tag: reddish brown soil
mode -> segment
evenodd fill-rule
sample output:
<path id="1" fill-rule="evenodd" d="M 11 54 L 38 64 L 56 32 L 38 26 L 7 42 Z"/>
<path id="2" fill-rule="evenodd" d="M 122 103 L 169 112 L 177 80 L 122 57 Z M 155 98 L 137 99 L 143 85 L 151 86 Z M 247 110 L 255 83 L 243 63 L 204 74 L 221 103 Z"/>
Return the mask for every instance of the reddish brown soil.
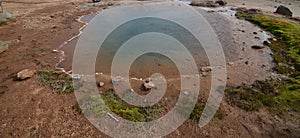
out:
<path id="1" fill-rule="evenodd" d="M 76 35 L 82 24 L 76 21 L 80 16 L 103 9 L 103 7 L 86 6 L 87 0 L 83 1 L 78 0 L 56 1 L 47 1 L 51 3 L 37 4 L 40 2 L 48 2 L 45 0 L 35 0 L 35 4 L 21 3 L 4 3 L 5 10 L 17 16 L 17 21 L 0 27 L 0 39 L 9 43 L 9 50 L 0 54 L 0 87 L 6 91 L 0 94 L 0 137 L 99 137 L 108 137 L 95 128 L 84 116 L 79 114 L 74 107 L 77 102 L 74 94 L 70 94 L 64 95 L 53 93 L 51 89 L 41 86 L 37 75 L 25 81 L 14 81 L 15 74 L 23 69 L 48 70 L 54 70 L 55 66 L 59 59 L 60 54 L 51 51 L 59 46 L 65 41 Z M 181 127 L 166 137 L 267 137 L 287 136 L 291 134 L 297 134 L 297 126 L 291 127 L 288 122 L 283 121 L 277 117 L 269 114 L 264 108 L 259 111 L 247 112 L 235 107 L 229 105 L 223 100 L 221 107 L 227 115 L 221 120 L 214 118 L 208 125 L 200 129 L 196 123 L 190 120 L 186 121 Z M 207 90 L 203 89 L 201 92 L 205 94 Z"/>
<path id="2" fill-rule="evenodd" d="M 3 3 L 5 10 L 12 13 L 17 16 L 17 22 L 0 27 L 0 39 L 9 43 L 9 50 L 0 55 L 0 62 L 1 86 L 5 86 L 9 89 L 0 95 L 1 110 L 0 115 L 0 137 L 58 137 L 62 136 L 85 137 L 105 136 L 91 125 L 82 115 L 78 115 L 76 111 L 72 108 L 77 102 L 74 94 L 65 95 L 53 94 L 51 90 L 40 85 L 37 75 L 25 81 L 14 81 L 15 74 L 23 69 L 48 70 L 53 70 L 58 59 L 59 53 L 51 52 L 65 41 L 78 33 L 78 30 L 82 24 L 76 21 L 79 16 L 91 13 L 91 12 L 100 10 L 103 7 L 95 7 L 83 8 L 83 2 L 75 1 L 54 2 L 43 4 L 9 3 Z M 45 2 L 40 0 L 36 2 Z"/>

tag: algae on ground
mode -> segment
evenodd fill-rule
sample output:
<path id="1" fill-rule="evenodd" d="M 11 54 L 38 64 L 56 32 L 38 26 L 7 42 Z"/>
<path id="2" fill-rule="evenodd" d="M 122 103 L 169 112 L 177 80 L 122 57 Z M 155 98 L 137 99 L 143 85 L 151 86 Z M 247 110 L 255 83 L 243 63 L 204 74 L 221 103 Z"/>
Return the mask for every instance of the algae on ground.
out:
<path id="1" fill-rule="evenodd" d="M 117 115 L 121 117 L 130 121 L 139 122 L 143 122 L 150 121 L 155 119 L 160 115 L 160 111 L 162 108 L 159 104 L 155 104 L 151 106 L 147 107 L 139 107 L 131 105 L 127 103 L 117 96 L 117 94 L 113 91 L 115 90 L 108 90 L 102 94 L 94 94 L 88 95 L 88 97 L 79 102 L 83 113 L 87 115 L 92 115 L 95 117 L 102 117 L 108 113 L 108 112 L 112 112 Z"/>
<path id="2" fill-rule="evenodd" d="M 272 49 L 274 61 L 276 64 L 273 70 L 279 74 L 285 75 L 289 78 L 286 79 L 261 81 L 255 82 L 260 85 L 264 87 L 259 87 L 258 85 L 246 86 L 242 86 L 235 88 L 227 88 L 226 92 L 229 96 L 229 101 L 234 104 L 243 109 L 248 110 L 256 110 L 263 106 L 269 107 L 270 111 L 274 111 L 277 113 L 281 113 L 287 111 L 291 111 L 300 112 L 300 25 L 293 21 L 286 19 L 281 19 L 267 15 L 257 12 L 250 12 L 243 10 L 237 12 L 236 16 L 249 21 L 272 33 L 275 37 L 268 46 Z"/>
<path id="3" fill-rule="evenodd" d="M 205 107 L 206 102 L 198 101 L 195 106 L 189 117 L 192 120 L 196 121 L 198 123 L 200 119 L 203 114 L 203 111 Z M 222 109 L 221 107 L 219 108 L 218 109 L 214 115 L 214 117 L 220 120 L 224 118 L 226 115 L 226 114 Z"/>

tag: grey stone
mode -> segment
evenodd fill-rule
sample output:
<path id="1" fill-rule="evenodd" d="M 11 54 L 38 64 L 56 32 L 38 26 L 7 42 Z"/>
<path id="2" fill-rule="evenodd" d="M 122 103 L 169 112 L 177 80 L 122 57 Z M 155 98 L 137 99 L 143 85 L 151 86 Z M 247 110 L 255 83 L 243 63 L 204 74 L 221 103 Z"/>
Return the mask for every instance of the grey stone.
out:
<path id="1" fill-rule="evenodd" d="M 293 14 L 290 10 L 290 9 L 284 6 L 280 5 L 277 9 L 275 13 L 280 14 L 286 16 L 292 17 Z"/>
<path id="2" fill-rule="evenodd" d="M 224 6 L 228 3 L 226 1 L 222 0 L 218 0 L 214 2 L 218 4 L 221 6 Z"/>
<path id="3" fill-rule="evenodd" d="M 209 7 L 218 7 L 219 5 L 218 4 L 213 2 L 214 1 L 201 1 L 195 0 L 197 1 L 192 1 L 190 5 L 193 6 Z"/>
<path id="4" fill-rule="evenodd" d="M 2 41 L 0 41 L 0 54 L 5 51 L 8 50 L 8 44 Z"/>
<path id="5" fill-rule="evenodd" d="M 2 12 L 4 13 L 0 13 L 0 25 L 7 24 L 9 22 L 15 22 L 16 21 L 16 17 L 15 17 L 11 14 L 7 12 Z"/>
<path id="6" fill-rule="evenodd" d="M 150 81 L 150 82 L 144 84 L 144 86 L 148 89 L 154 88 L 155 87 L 154 83 Z"/>

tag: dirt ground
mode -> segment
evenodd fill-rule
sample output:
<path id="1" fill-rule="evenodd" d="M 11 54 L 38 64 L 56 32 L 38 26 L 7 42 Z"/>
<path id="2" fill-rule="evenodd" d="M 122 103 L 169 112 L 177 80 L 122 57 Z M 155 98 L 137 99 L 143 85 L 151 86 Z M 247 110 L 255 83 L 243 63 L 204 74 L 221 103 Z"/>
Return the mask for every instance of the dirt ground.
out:
<path id="1" fill-rule="evenodd" d="M 14 79 L 16 74 L 23 69 L 48 70 L 55 70 L 55 66 L 59 61 L 61 54 L 53 51 L 66 41 L 79 33 L 79 29 L 83 24 L 77 21 L 80 16 L 89 14 L 107 8 L 106 6 L 95 6 L 87 0 L 47 0 L 31 0 L 30 2 L 18 0 L 12 1 L 4 1 L 3 4 L 5 11 L 9 12 L 17 17 L 17 21 L 0 27 L 0 40 L 7 42 L 9 45 L 9 50 L 0 54 L 0 86 L 1 90 L 0 97 L 0 137 L 6 138 L 9 137 L 109 137 L 96 129 L 83 115 L 76 111 L 77 100 L 74 94 L 63 95 L 54 93 L 48 88 L 41 85 L 37 75 L 30 79 L 23 81 L 15 81 Z M 203 128 L 199 128 L 196 122 L 188 120 L 178 129 L 165 137 L 285 137 L 290 136 L 299 137 L 300 131 L 299 126 L 293 123 L 294 120 L 283 120 L 276 116 L 270 114 L 265 108 L 258 111 L 247 112 L 236 107 L 233 107 L 223 100 L 221 107 L 227 115 L 222 119 L 213 119 L 208 125 Z"/>

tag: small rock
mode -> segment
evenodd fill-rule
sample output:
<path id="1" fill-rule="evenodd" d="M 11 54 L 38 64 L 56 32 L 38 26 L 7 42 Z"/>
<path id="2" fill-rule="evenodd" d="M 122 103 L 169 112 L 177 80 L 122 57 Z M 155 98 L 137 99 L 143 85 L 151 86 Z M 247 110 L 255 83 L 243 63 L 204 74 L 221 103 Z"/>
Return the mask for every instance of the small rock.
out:
<path id="1" fill-rule="evenodd" d="M 234 66 L 234 62 L 228 62 L 228 65 L 232 66 L 233 64 Z"/>
<path id="2" fill-rule="evenodd" d="M 100 0 L 91 0 L 94 2 L 92 3 L 100 2 Z"/>
<path id="3" fill-rule="evenodd" d="M 255 33 L 255 35 L 259 33 L 255 32 L 253 32 L 254 35 Z"/>
<path id="4" fill-rule="evenodd" d="M 0 41 L 0 53 L 4 52 L 4 51 L 8 50 L 8 44 L 2 41 Z"/>
<path id="5" fill-rule="evenodd" d="M 190 94 L 186 91 L 184 91 L 183 94 L 188 95 Z"/>
<path id="6" fill-rule="evenodd" d="M 202 67 L 201 70 L 203 72 L 209 72 L 213 69 L 210 67 Z"/>
<path id="7" fill-rule="evenodd" d="M 190 5 L 193 6 L 209 7 L 217 7 L 220 6 L 212 1 L 192 1 Z"/>
<path id="8" fill-rule="evenodd" d="M 284 6 L 280 5 L 277 9 L 275 13 L 280 14 L 286 16 L 292 17 L 293 14 L 290 10 L 290 9 Z"/>
<path id="9" fill-rule="evenodd" d="M 108 2 L 107 6 L 113 6 L 113 3 L 112 2 Z"/>
<path id="10" fill-rule="evenodd" d="M 17 72 L 17 77 L 19 80 L 23 80 L 33 77 L 36 72 L 35 70 L 23 69 L 25 70 L 23 70 L 18 73 Z"/>
<path id="11" fill-rule="evenodd" d="M 253 49 L 262 49 L 266 47 L 262 46 L 255 45 L 250 47 Z"/>
<path id="12" fill-rule="evenodd" d="M 268 41 L 264 41 L 263 44 L 267 46 L 269 46 L 270 42 Z"/>
<path id="13" fill-rule="evenodd" d="M 98 85 L 100 87 L 102 87 L 106 84 L 103 82 L 99 82 Z"/>
<path id="14" fill-rule="evenodd" d="M 71 74 L 70 77 L 75 80 L 80 80 L 81 78 L 82 77 L 78 74 Z"/>
<path id="15" fill-rule="evenodd" d="M 0 13 L 0 25 L 7 24 L 8 22 L 12 22 L 16 21 L 16 18 L 11 14 L 7 12 L 2 12 L 4 13 Z"/>
<path id="16" fill-rule="evenodd" d="M 144 84 L 143 85 L 145 91 L 148 91 L 152 89 L 153 88 L 155 88 L 155 85 L 152 81 L 146 80 Z"/>
<path id="17" fill-rule="evenodd" d="M 114 85 L 118 85 L 118 80 L 112 80 L 112 84 Z"/>
<path id="18" fill-rule="evenodd" d="M 227 2 L 222 0 L 218 0 L 214 2 L 218 4 L 221 6 L 225 6 L 227 3 Z"/>

